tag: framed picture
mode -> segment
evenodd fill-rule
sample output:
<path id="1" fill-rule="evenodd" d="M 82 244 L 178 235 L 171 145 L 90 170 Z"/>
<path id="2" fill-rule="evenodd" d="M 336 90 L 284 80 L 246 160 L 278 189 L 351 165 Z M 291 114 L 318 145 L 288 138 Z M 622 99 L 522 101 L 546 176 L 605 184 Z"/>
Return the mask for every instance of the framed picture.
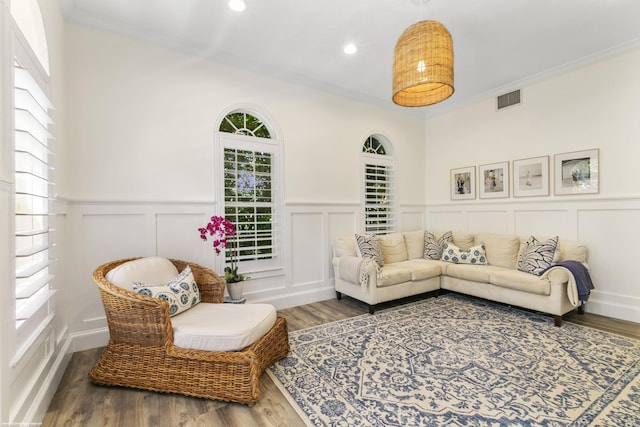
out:
<path id="1" fill-rule="evenodd" d="M 513 193 L 514 197 L 544 196 L 549 196 L 549 156 L 538 157 L 518 160 L 513 160 Z"/>
<path id="2" fill-rule="evenodd" d="M 502 162 L 479 166 L 479 198 L 500 198 L 509 197 L 509 162 Z"/>
<path id="3" fill-rule="evenodd" d="M 475 167 L 471 166 L 471 167 L 460 168 L 451 170 L 451 200 L 458 200 L 475 199 Z"/>
<path id="4" fill-rule="evenodd" d="M 555 155 L 555 195 L 578 194 L 591 194 L 599 192 L 599 149 L 593 149 L 591 150 L 579 151 Z"/>

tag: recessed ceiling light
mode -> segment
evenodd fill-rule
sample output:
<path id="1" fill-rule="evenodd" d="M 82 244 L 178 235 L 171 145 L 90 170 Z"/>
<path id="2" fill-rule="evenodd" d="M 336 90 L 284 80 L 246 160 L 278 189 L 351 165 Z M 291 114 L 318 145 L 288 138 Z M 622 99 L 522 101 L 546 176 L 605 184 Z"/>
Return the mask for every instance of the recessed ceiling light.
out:
<path id="1" fill-rule="evenodd" d="M 345 45 L 344 50 L 343 48 L 344 53 L 348 55 L 352 55 L 356 53 L 357 51 L 358 50 L 356 45 L 352 43 L 348 43 L 350 44 Z"/>
<path id="2" fill-rule="evenodd" d="M 230 8 L 231 9 L 238 12 L 241 12 L 245 10 L 247 6 L 247 4 L 245 0 L 229 0 L 228 4 Z"/>

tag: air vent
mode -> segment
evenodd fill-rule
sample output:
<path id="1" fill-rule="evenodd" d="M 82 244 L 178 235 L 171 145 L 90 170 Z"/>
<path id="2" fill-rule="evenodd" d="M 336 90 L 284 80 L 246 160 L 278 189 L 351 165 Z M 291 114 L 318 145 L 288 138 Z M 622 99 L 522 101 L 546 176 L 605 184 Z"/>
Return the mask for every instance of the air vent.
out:
<path id="1" fill-rule="evenodd" d="M 521 97 L 520 90 L 516 90 L 499 96 L 497 98 L 497 108 L 498 110 L 514 105 L 521 103 Z"/>

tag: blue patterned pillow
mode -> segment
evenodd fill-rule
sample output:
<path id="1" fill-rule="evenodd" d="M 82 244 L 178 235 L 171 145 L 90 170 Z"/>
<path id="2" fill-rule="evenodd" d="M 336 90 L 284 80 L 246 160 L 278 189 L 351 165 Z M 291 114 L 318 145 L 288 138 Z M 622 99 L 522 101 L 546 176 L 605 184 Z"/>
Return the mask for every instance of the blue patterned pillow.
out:
<path id="1" fill-rule="evenodd" d="M 170 307 L 170 315 L 173 316 L 185 311 L 199 303 L 201 300 L 199 289 L 189 265 L 181 273 L 165 285 L 154 285 L 137 282 L 133 282 L 133 291 L 143 295 L 163 300 L 168 302 Z"/>
<path id="2" fill-rule="evenodd" d="M 434 235 L 430 231 L 425 231 L 424 236 L 424 250 L 423 259 L 436 260 L 440 260 L 442 256 L 444 244 L 447 243 L 452 243 L 453 239 L 452 232 L 448 231 L 442 235 L 439 239 L 436 239 Z"/>
<path id="3" fill-rule="evenodd" d="M 554 255 L 558 244 L 558 235 L 544 242 L 541 242 L 532 235 L 525 243 L 523 248 L 518 257 L 517 269 L 521 271 L 536 275 L 541 275 L 543 271 L 552 265 L 554 259 Z"/>
<path id="4" fill-rule="evenodd" d="M 445 243 L 443 247 L 443 251 L 441 260 L 453 263 L 482 265 L 486 265 L 487 261 L 484 243 L 470 248 L 466 250 L 459 248 L 452 243 Z"/>
<path id="5" fill-rule="evenodd" d="M 380 246 L 375 235 L 363 235 L 355 234 L 358 255 L 363 258 L 368 258 L 373 259 L 381 268 L 384 264 L 384 262 L 380 247 Z"/>

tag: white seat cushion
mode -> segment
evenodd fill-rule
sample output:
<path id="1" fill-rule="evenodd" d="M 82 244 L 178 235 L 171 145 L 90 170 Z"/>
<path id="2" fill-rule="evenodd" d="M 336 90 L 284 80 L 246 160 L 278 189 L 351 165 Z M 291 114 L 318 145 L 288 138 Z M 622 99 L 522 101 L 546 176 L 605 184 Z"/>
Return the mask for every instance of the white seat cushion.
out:
<path id="1" fill-rule="evenodd" d="M 129 290 L 133 290 L 133 282 L 141 282 L 151 285 L 165 285 L 178 276 L 179 272 L 171 261 L 165 258 L 157 257 L 146 257 L 124 263 L 114 268 L 108 272 L 105 278 L 115 285 Z"/>
<path id="2" fill-rule="evenodd" d="M 439 276 L 442 274 L 441 264 L 439 261 L 429 262 L 425 260 L 419 259 L 411 260 L 402 263 L 410 269 L 411 273 L 411 280 L 414 281 L 424 280 Z"/>
<path id="3" fill-rule="evenodd" d="M 276 321 L 276 310 L 271 304 L 218 304 L 202 302 L 191 309 L 170 318 L 174 331 L 174 343 L 177 347 L 210 351 L 238 351 L 254 343 L 271 329 Z"/>
<path id="4" fill-rule="evenodd" d="M 405 267 L 403 263 L 391 263 L 393 264 L 386 265 L 382 267 L 381 273 L 377 280 L 377 287 L 383 287 L 390 286 L 402 283 L 411 281 L 411 270 Z"/>
<path id="5" fill-rule="evenodd" d="M 510 269 L 496 269 L 490 273 L 490 281 L 493 285 L 501 287 L 508 288 L 535 294 L 548 296 L 551 292 L 551 287 L 549 279 L 543 279 L 539 276 Z"/>

